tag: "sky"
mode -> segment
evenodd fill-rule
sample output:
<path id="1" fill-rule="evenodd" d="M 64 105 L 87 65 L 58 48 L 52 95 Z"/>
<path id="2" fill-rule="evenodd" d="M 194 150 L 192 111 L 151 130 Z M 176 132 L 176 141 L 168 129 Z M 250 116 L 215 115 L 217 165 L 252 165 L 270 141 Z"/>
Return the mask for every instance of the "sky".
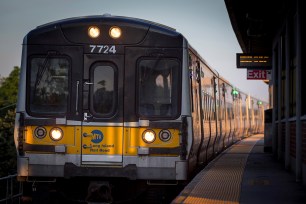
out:
<path id="1" fill-rule="evenodd" d="M 21 58 L 22 42 L 25 35 L 30 31 L 40 25 L 54 21 L 72 17 L 109 14 L 114 15 L 141 18 L 163 24 L 174 28 L 185 36 L 188 41 L 206 61 L 215 70 L 235 86 L 257 98 L 264 101 L 268 101 L 268 86 L 260 80 L 247 80 L 246 69 L 237 69 L 236 64 L 236 53 L 243 53 L 232 28 L 225 5 L 224 0 L 155 0 L 152 1 L 147 0 L 0 0 L 0 77 L 7 77 L 14 68 L 12 67 L 21 65 Z"/>

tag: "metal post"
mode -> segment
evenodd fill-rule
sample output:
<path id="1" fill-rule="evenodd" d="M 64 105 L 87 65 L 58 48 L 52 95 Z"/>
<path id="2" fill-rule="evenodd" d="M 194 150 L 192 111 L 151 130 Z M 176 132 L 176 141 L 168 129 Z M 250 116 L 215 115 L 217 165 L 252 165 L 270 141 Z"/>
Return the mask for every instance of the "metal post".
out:
<path id="1" fill-rule="evenodd" d="M 289 102 L 290 94 L 290 47 L 290 22 L 288 18 L 286 20 L 286 37 L 285 42 L 286 46 L 286 58 L 285 62 L 286 70 L 285 76 L 286 74 L 285 89 L 285 116 L 286 120 L 285 129 L 285 167 L 287 170 L 290 169 L 290 124 L 289 120 L 290 116 L 290 108 L 289 110 L 290 104 L 290 100 Z"/>
<path id="2" fill-rule="evenodd" d="M 296 94 L 296 181 L 299 182 L 302 180 L 302 143 L 301 122 L 301 68 L 301 60 L 302 55 L 301 50 L 301 43 L 302 45 L 301 38 L 301 12 L 300 8 L 302 4 L 300 0 L 297 0 L 296 10 L 297 10 L 297 20 L 296 24 L 297 36 L 296 35 L 297 41 L 297 48 L 296 53 L 297 51 L 297 57 L 296 84 L 296 89 L 297 87 Z"/>
<path id="3" fill-rule="evenodd" d="M 272 119 L 272 148 L 274 157 L 278 156 L 277 155 L 277 129 L 276 120 L 277 108 L 279 108 L 276 105 L 277 98 L 276 100 L 277 92 L 276 84 L 278 77 L 277 75 L 276 75 L 278 67 L 277 66 L 276 60 L 278 60 L 278 53 L 277 47 L 276 47 L 273 52 L 273 59 L 272 72 L 273 88 L 272 92 L 273 100 L 273 107 L 272 112 L 273 110 Z"/>
<path id="4" fill-rule="evenodd" d="M 277 112 L 278 116 L 277 133 L 277 156 L 278 160 L 281 160 L 282 156 L 282 131 L 281 127 L 282 123 L 281 117 L 282 117 L 282 78 L 282 51 L 283 47 L 282 42 L 282 36 L 280 40 L 279 39 L 279 44 L 277 52 L 278 52 L 278 68 L 277 66 L 278 72 L 278 82 L 277 93 L 278 91 L 277 97 L 278 103 Z"/>

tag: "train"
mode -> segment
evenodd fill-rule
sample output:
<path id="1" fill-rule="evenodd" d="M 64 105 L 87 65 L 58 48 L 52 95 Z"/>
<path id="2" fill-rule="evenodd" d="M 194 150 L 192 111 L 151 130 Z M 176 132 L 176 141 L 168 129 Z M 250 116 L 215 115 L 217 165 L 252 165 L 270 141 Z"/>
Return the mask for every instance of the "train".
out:
<path id="1" fill-rule="evenodd" d="M 30 194 L 50 186 L 62 185 L 71 189 L 79 180 L 91 193 L 95 188 L 99 191 L 107 185 L 106 192 L 112 193 L 110 187 L 112 183 L 120 184 L 123 180 L 143 182 L 147 185 L 162 184 L 178 185 L 189 180 L 198 168 L 206 164 L 222 151 L 243 138 L 258 133 L 262 133 L 264 128 L 264 111 L 268 104 L 245 93 L 224 78 L 206 62 L 181 33 L 170 27 L 146 20 L 105 14 L 97 16 L 89 16 L 70 18 L 44 24 L 30 31 L 23 39 L 21 67 L 14 137 L 17 154 L 17 164 L 18 180 L 22 182 Z M 86 191 L 85 195 L 88 201 L 90 196 Z M 112 200 L 112 195 L 107 195 L 107 199 Z"/>

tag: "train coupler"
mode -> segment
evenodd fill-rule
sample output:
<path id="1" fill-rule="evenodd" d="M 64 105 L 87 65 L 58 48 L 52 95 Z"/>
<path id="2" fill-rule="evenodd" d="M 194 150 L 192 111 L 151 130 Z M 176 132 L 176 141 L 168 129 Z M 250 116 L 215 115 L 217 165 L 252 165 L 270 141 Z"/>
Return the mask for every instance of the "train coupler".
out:
<path id="1" fill-rule="evenodd" d="M 90 202 L 88 203 L 95 202 L 112 203 L 113 200 L 111 191 L 111 187 L 109 183 L 110 182 L 105 181 L 101 182 L 92 182 L 89 184 L 87 197 L 86 198 L 86 202 Z"/>

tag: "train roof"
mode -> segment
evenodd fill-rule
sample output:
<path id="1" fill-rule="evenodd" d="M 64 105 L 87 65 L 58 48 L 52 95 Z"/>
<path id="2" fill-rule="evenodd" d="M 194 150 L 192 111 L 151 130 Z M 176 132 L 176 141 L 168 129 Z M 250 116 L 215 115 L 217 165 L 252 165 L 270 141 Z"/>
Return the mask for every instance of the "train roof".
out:
<path id="1" fill-rule="evenodd" d="M 104 15 L 88 16 L 69 18 L 48 23 L 39 26 L 28 33 L 26 37 L 27 39 L 23 44 L 56 44 L 61 45 L 73 43 L 74 44 L 87 44 L 98 43 L 99 39 L 104 41 L 102 43 L 108 44 L 135 45 L 143 42 L 146 36 L 146 41 L 143 46 L 149 45 L 160 46 L 177 47 L 181 46 L 184 38 L 182 34 L 176 31 L 174 28 L 150 21 L 142 19 L 119 16 L 114 16 L 107 14 Z M 128 33 L 128 37 L 122 38 L 117 40 L 109 39 L 106 34 L 97 39 L 89 38 L 88 33 L 88 28 L 91 26 L 98 26 L 104 33 L 109 31 L 112 26 L 119 26 L 123 32 Z M 159 42 L 155 40 L 159 38 Z"/>
<path id="2" fill-rule="evenodd" d="M 217 70 L 213 68 L 212 69 L 212 65 L 211 67 L 206 60 L 198 53 L 194 47 L 192 47 L 188 42 L 189 50 L 197 56 L 202 62 L 203 63 L 215 74 L 219 77 L 220 76 Z"/>
<path id="3" fill-rule="evenodd" d="M 38 29 L 41 28 L 49 26 L 53 26 L 59 24 L 63 25 L 64 24 L 78 23 L 95 22 L 102 22 L 106 20 L 122 21 L 136 24 L 140 24 L 148 26 L 152 25 L 174 32 L 176 32 L 176 29 L 173 28 L 162 24 L 147 20 L 138 18 L 127 17 L 123 16 L 114 16 L 110 14 L 104 14 L 102 15 L 84 16 L 68 18 L 51 22 L 38 26 L 37 27 Z"/>

